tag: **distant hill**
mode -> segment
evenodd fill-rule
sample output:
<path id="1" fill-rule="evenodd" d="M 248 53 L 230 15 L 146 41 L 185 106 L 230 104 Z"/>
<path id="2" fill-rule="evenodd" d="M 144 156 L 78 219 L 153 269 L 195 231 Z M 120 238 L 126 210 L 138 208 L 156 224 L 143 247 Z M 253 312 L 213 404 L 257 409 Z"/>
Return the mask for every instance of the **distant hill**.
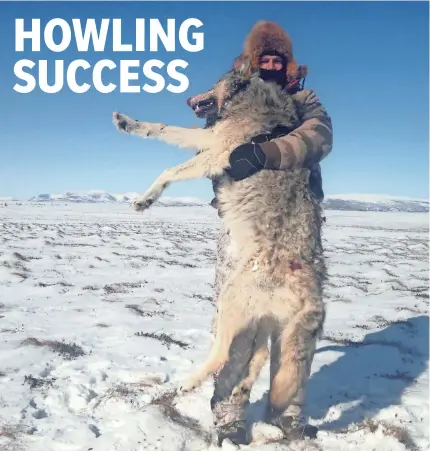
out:
<path id="1" fill-rule="evenodd" d="M 131 201 L 139 195 L 139 193 L 133 192 L 118 194 L 114 194 L 101 190 L 90 190 L 92 191 L 74 192 L 68 192 L 60 194 L 50 194 L 46 193 L 37 195 L 28 199 L 31 202 L 38 202 L 36 203 L 49 202 L 90 203 L 127 203 Z M 202 199 L 191 197 L 166 197 L 168 196 L 160 198 L 157 204 L 161 206 L 203 206 L 208 205 L 208 201 Z"/>
<path id="2" fill-rule="evenodd" d="M 327 195 L 323 203 L 324 208 L 328 210 L 364 211 L 397 212 L 429 212 L 429 200 L 404 197 L 373 195 L 366 195 L 359 194 L 355 195 Z"/>
<path id="3" fill-rule="evenodd" d="M 355 194 L 340 194 L 338 195 L 326 195 L 323 206 L 326 210 L 356 211 L 395 212 L 429 212 L 429 200 L 405 197 L 394 196 Z M 39 203 L 48 202 L 92 203 L 127 203 L 137 197 L 139 193 L 133 192 L 115 194 L 102 190 L 92 190 L 90 191 L 84 191 L 68 192 L 60 194 L 39 194 L 29 199 L 30 202 L 35 202 Z M 162 206 L 209 206 L 209 201 L 195 197 L 161 197 L 155 205 Z M 10 197 L 0 197 L 0 202 L 16 201 L 17 199 Z"/>

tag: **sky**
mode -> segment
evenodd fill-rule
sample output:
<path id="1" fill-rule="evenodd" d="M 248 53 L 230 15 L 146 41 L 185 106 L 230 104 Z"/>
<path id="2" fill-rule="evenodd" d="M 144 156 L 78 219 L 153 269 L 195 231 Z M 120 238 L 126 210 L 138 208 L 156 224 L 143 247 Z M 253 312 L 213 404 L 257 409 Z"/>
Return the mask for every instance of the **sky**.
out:
<path id="1" fill-rule="evenodd" d="M 322 163 L 323 187 L 326 194 L 380 194 L 428 198 L 429 138 L 429 13 L 427 2 L 99 2 L 15 2 L 0 2 L 0 104 L 3 108 L 0 114 L 0 196 L 13 196 L 24 199 L 37 194 L 100 189 L 115 193 L 144 192 L 162 171 L 190 159 L 191 152 L 153 140 L 146 140 L 119 133 L 112 124 L 112 112 L 118 111 L 140 120 L 182 126 L 204 126 L 204 121 L 195 117 L 185 102 L 189 96 L 207 90 L 229 69 L 234 58 L 241 53 L 244 39 L 257 20 L 272 20 L 280 24 L 291 36 L 297 61 L 310 67 L 305 88 L 313 89 L 332 118 L 334 135 L 333 151 Z M 105 52 L 78 52 L 73 37 L 70 47 L 61 53 L 52 52 L 42 43 L 41 52 L 33 52 L 27 42 L 23 52 L 15 52 L 15 18 L 23 18 L 26 29 L 34 18 L 40 18 L 42 29 L 51 18 L 62 18 L 71 23 L 72 18 L 88 19 L 121 18 L 123 26 L 123 42 L 134 42 L 135 18 L 157 18 L 164 24 L 168 18 L 176 19 L 177 28 L 187 18 L 201 19 L 203 26 L 190 32 L 204 32 L 204 50 L 189 53 L 177 43 L 176 51 L 113 52 L 110 28 Z M 84 59 L 92 65 L 102 59 L 109 59 L 118 64 L 121 59 L 139 59 L 142 66 L 147 60 L 155 58 L 167 64 L 174 59 L 182 59 L 190 63 L 186 69 L 178 69 L 189 78 L 189 87 L 184 93 L 160 92 L 121 93 L 118 88 L 110 94 L 99 93 L 92 87 L 87 93 L 75 94 L 67 87 L 55 94 L 44 93 L 37 86 L 31 93 L 21 94 L 12 90 L 16 82 L 23 83 L 14 74 L 14 63 L 24 58 L 36 61 L 47 59 L 49 78 L 53 82 L 54 59 L 64 59 L 66 66 L 75 59 Z M 164 193 L 169 196 L 189 196 L 212 199 L 212 189 L 210 180 L 192 180 L 173 184 Z M 78 71 L 78 80 L 92 83 L 91 76 Z M 140 72 L 139 80 L 130 84 L 154 83 Z M 117 70 L 106 76 L 106 80 L 119 83 Z M 166 85 L 171 81 L 163 68 Z M 31 72 L 37 77 L 37 67 Z"/>

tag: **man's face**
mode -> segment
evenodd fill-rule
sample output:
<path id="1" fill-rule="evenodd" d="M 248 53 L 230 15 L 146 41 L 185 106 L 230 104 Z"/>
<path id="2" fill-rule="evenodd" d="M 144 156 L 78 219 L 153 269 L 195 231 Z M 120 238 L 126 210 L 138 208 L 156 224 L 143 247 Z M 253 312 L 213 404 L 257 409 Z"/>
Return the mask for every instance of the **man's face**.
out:
<path id="1" fill-rule="evenodd" d="M 282 58 L 276 55 L 262 55 L 259 60 L 259 64 L 261 69 L 270 70 L 275 70 L 280 71 L 283 67 L 283 63 Z"/>

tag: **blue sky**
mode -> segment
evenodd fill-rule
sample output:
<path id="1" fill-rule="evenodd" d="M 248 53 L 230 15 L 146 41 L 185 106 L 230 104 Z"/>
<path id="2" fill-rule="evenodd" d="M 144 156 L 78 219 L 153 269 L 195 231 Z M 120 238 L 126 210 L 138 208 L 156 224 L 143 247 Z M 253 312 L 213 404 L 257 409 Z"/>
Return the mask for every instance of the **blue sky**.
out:
<path id="1" fill-rule="evenodd" d="M 165 168 L 186 161 L 190 156 L 189 152 L 151 140 L 144 140 L 118 133 L 111 123 L 111 112 L 118 111 L 139 119 L 184 126 L 203 125 L 203 121 L 194 117 L 185 102 L 190 95 L 208 89 L 230 66 L 232 61 L 241 51 L 244 38 L 256 20 L 274 20 L 283 26 L 293 38 L 296 59 L 310 68 L 305 87 L 314 89 L 331 116 L 334 128 L 334 146 L 331 154 L 322 164 L 325 193 L 370 193 L 420 197 L 428 197 L 429 103 L 428 81 L 429 57 L 428 2 L 84 2 L 0 2 L 0 49 L 2 60 L 0 67 L 0 196 L 28 197 L 38 193 L 63 192 L 70 190 L 104 189 L 111 192 L 144 191 Z M 173 53 L 159 52 L 117 53 L 108 45 L 103 53 L 78 53 L 73 46 L 59 55 L 43 48 L 40 53 L 32 53 L 28 45 L 23 53 L 14 52 L 14 19 L 23 17 L 28 25 L 32 18 L 40 18 L 43 26 L 50 18 L 61 17 L 70 22 L 72 18 L 122 18 L 125 42 L 132 42 L 135 18 L 175 18 L 178 24 L 190 17 L 200 18 L 204 25 L 198 31 L 205 32 L 205 48 L 202 52 L 190 53 L 180 49 Z M 93 88 L 85 94 L 75 94 L 66 89 L 56 94 L 46 94 L 37 89 L 30 94 L 18 94 L 12 89 L 17 80 L 13 71 L 14 63 L 23 58 L 50 60 L 51 68 L 55 59 L 73 60 L 81 57 L 93 64 L 100 59 L 140 59 L 143 65 L 146 60 L 156 58 L 166 62 L 178 58 L 186 60 L 190 65 L 184 70 L 190 82 L 188 90 L 180 95 L 164 90 L 157 94 L 124 94 L 117 90 L 110 94 L 100 94 Z M 210 199 L 212 195 L 210 180 L 175 183 L 164 194 L 174 196 L 196 196 Z M 114 74 L 111 81 L 119 82 Z M 139 81 L 146 82 L 142 74 Z"/>

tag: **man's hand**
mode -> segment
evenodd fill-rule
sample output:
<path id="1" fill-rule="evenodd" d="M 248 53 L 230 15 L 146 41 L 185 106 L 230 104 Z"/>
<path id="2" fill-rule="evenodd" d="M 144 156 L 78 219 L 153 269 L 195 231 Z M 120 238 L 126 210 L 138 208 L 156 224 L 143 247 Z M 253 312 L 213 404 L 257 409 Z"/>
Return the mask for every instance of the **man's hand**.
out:
<path id="1" fill-rule="evenodd" d="M 281 157 L 278 147 L 270 142 L 271 139 L 286 135 L 292 131 L 285 126 L 278 126 L 273 129 L 271 133 L 254 136 L 251 140 L 251 143 L 242 144 L 233 151 L 230 156 L 230 164 L 231 168 L 225 171 L 230 177 L 236 181 L 242 180 L 254 174 L 263 168 L 272 169 L 278 169 Z"/>
<path id="2" fill-rule="evenodd" d="M 234 149 L 229 158 L 230 168 L 224 171 L 234 180 L 237 181 L 242 180 L 256 173 L 265 167 L 266 159 L 267 159 L 266 155 L 259 144 L 255 143 L 247 143 L 241 145 L 235 149 Z"/>

